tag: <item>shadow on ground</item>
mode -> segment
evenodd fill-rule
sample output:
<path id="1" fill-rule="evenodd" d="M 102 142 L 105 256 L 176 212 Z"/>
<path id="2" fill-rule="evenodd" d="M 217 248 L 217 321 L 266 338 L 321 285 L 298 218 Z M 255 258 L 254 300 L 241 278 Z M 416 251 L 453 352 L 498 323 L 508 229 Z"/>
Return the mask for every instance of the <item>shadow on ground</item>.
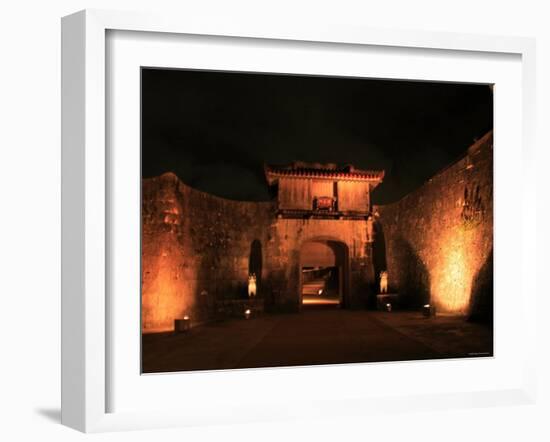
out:
<path id="1" fill-rule="evenodd" d="M 35 413 L 50 421 L 54 423 L 61 423 L 61 410 L 58 408 L 37 408 L 39 409 L 35 409 Z"/>

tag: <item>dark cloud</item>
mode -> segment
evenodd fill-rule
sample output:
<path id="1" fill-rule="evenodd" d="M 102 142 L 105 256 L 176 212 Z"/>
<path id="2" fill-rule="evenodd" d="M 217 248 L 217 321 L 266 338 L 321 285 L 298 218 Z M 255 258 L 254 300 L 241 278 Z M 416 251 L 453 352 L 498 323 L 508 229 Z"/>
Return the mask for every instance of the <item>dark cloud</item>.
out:
<path id="1" fill-rule="evenodd" d="M 231 199 L 262 200 L 269 198 L 263 175 L 263 163 L 286 163 L 294 161 L 351 163 L 360 168 L 387 170 L 385 182 L 375 191 L 374 199 L 378 204 L 397 200 L 461 155 L 472 142 L 492 128 L 493 114 L 492 94 L 487 86 L 441 83 L 388 81 L 359 79 L 176 70 L 142 69 L 142 173 L 144 177 L 156 176 L 168 171 L 174 172 L 185 182 L 201 190 Z"/>

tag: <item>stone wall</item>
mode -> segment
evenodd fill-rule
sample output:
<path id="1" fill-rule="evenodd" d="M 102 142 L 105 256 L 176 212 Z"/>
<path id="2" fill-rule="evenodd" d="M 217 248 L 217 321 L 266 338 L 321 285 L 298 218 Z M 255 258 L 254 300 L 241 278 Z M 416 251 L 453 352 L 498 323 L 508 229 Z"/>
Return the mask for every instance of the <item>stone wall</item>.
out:
<path id="1" fill-rule="evenodd" d="M 420 188 L 394 204 L 376 207 L 375 243 L 369 242 L 367 221 L 361 219 L 286 218 L 277 214 L 277 202 L 245 202 L 223 199 L 196 190 L 184 184 L 172 173 L 142 181 L 142 328 L 144 332 L 172 330 L 174 319 L 189 315 L 195 324 L 216 318 L 220 304 L 247 299 L 248 274 L 256 273 L 258 297 L 267 312 L 295 312 L 301 309 L 302 248 L 310 242 L 321 242 L 331 247 L 341 271 L 344 308 L 362 308 L 374 305 L 375 276 L 382 270 L 388 269 L 390 292 L 398 292 L 405 307 L 417 307 L 430 302 L 440 311 L 487 319 L 492 317 L 493 177 L 492 132 L 468 148 L 467 155 L 428 181 Z"/>
<path id="2" fill-rule="evenodd" d="M 194 324 L 214 318 L 217 302 L 224 299 L 247 299 L 248 273 L 262 272 L 262 245 L 266 243 L 269 222 L 274 218 L 274 207 L 272 203 L 242 202 L 223 199 L 195 190 L 184 184 L 173 174 L 168 173 L 159 177 L 143 180 L 142 190 L 142 330 L 147 331 L 172 330 L 174 318 L 190 315 Z"/>
<path id="3" fill-rule="evenodd" d="M 375 272 L 388 269 L 390 291 L 398 292 L 406 306 L 417 307 L 425 303 L 433 303 L 439 311 L 467 315 L 471 317 L 488 320 L 492 319 L 493 201 L 493 137 L 491 131 L 470 147 L 464 157 L 432 178 L 421 187 L 394 204 L 374 208 L 378 212 L 374 250 Z"/>
<path id="4" fill-rule="evenodd" d="M 270 292 L 275 298 L 273 303 L 276 310 L 291 311 L 296 311 L 300 309 L 301 298 L 299 294 L 301 281 L 301 251 L 303 246 L 310 241 L 324 241 L 341 248 L 344 285 L 344 306 L 351 308 L 366 307 L 374 280 L 374 271 L 372 266 L 371 245 L 367 240 L 366 233 L 366 222 L 362 220 L 300 219 L 289 219 L 281 218 L 272 223 L 268 246 L 269 258 L 267 279 L 270 286 Z"/>
<path id="5" fill-rule="evenodd" d="M 184 184 L 173 174 L 168 173 L 159 177 L 143 180 L 142 192 L 142 328 L 144 332 L 172 330 L 174 319 L 190 315 L 194 324 L 216 318 L 216 307 L 223 300 L 247 299 L 248 274 L 256 273 L 258 296 L 264 299 L 266 312 L 297 312 L 301 307 L 301 247 L 309 241 L 328 241 L 338 247 L 344 281 L 344 305 L 353 308 L 365 306 L 374 281 L 370 244 L 367 240 L 366 222 L 362 220 L 306 219 L 288 219 L 276 216 L 276 202 L 241 202 L 219 198 L 196 190 Z"/>

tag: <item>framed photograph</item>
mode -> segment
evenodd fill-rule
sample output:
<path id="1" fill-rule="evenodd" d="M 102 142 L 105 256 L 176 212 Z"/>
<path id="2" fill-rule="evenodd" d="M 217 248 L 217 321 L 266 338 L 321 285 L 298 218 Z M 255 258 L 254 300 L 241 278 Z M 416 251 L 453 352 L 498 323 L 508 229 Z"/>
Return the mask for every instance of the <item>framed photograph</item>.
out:
<path id="1" fill-rule="evenodd" d="M 85 432 L 374 413 L 533 402 L 536 388 L 534 373 L 534 280 L 529 276 L 527 255 L 534 246 L 533 179 L 528 172 L 533 157 L 534 41 L 520 38 L 357 29 L 335 26 L 294 28 L 272 24 L 213 23 L 104 11 L 85 11 L 63 18 L 62 351 L 62 422 Z"/>

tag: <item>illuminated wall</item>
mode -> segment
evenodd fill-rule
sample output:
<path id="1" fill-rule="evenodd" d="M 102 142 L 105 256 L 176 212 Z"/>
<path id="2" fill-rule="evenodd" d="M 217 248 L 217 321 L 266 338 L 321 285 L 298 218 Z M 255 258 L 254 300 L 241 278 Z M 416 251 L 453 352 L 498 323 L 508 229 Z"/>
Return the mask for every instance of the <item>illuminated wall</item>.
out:
<path id="1" fill-rule="evenodd" d="M 362 219 L 296 219 L 277 216 L 276 202 L 245 202 L 223 199 L 196 190 L 184 184 L 171 173 L 142 181 L 142 328 L 144 332 L 172 330 L 174 319 L 189 315 L 195 324 L 214 318 L 219 300 L 246 299 L 248 276 L 251 268 L 259 269 L 258 292 L 272 311 L 296 311 L 300 309 L 300 251 L 308 241 L 333 241 L 342 245 L 346 252 L 346 307 L 365 308 L 372 297 L 376 273 L 387 268 L 389 275 L 389 289 L 400 294 L 406 306 L 416 307 L 428 302 L 435 304 L 440 312 L 487 316 L 492 310 L 492 273 L 493 219 L 492 134 L 488 134 L 469 148 L 466 156 L 432 178 L 420 188 L 396 203 L 374 208 L 378 212 L 374 248 L 367 237 L 367 222 Z M 383 264 L 375 255 L 382 240 L 384 251 Z"/>
<path id="2" fill-rule="evenodd" d="M 276 202 L 245 202 L 228 200 L 198 191 L 184 184 L 173 174 L 168 173 L 159 177 L 143 180 L 142 221 L 142 331 L 149 332 L 173 330 L 174 319 L 190 315 L 194 324 L 215 318 L 217 303 L 224 300 L 247 299 L 248 272 L 253 268 L 262 270 L 257 282 L 259 296 L 264 299 L 267 310 L 277 312 L 299 311 L 300 307 L 300 250 L 307 241 L 316 240 L 336 241 L 344 246 L 347 252 L 346 276 L 350 286 L 346 296 L 346 305 L 350 307 L 364 307 L 374 280 L 370 244 L 367 240 L 366 221 L 345 219 L 288 219 L 277 217 Z"/>
<path id="3" fill-rule="evenodd" d="M 246 297 L 251 253 L 265 255 L 265 251 L 258 251 L 266 242 L 269 223 L 274 219 L 274 208 L 272 203 L 239 202 L 220 198 L 198 191 L 184 184 L 174 174 L 168 173 L 159 177 L 143 180 L 142 191 L 142 331 L 147 332 L 173 330 L 174 319 L 190 314 L 195 324 L 211 319 L 216 309 L 216 301 L 225 298 L 236 299 Z"/>
<path id="4" fill-rule="evenodd" d="M 180 220 L 180 215 L 183 211 L 182 204 L 174 192 L 174 186 L 171 180 L 163 180 L 159 179 L 156 186 L 146 185 L 142 187 L 143 196 L 142 211 L 142 322 L 144 330 L 161 330 L 166 323 L 173 321 L 173 317 L 181 317 L 185 312 L 193 307 L 193 298 L 189 294 L 192 289 L 189 285 L 183 282 L 182 269 L 180 262 L 183 256 L 183 226 Z"/>
<path id="5" fill-rule="evenodd" d="M 300 309 L 300 296 L 301 252 L 304 246 L 311 241 L 331 241 L 345 248 L 347 252 L 346 279 L 345 285 L 347 289 L 344 298 L 345 306 L 351 308 L 365 308 L 374 283 L 374 276 L 372 264 L 371 244 L 367 241 L 367 234 L 366 221 L 346 219 L 303 219 L 281 218 L 274 221 L 269 228 L 269 240 L 266 247 L 267 263 L 266 282 L 276 301 L 275 310 L 280 311 L 296 311 Z"/>
<path id="6" fill-rule="evenodd" d="M 371 184 L 364 182 L 342 181 L 338 181 L 338 209 L 345 212 L 364 211 L 370 209 L 370 190 Z"/>
<path id="7" fill-rule="evenodd" d="M 436 305 L 437 311 L 490 318 L 492 309 L 493 196 L 493 139 L 491 131 L 471 146 L 466 156 L 433 177 L 420 188 L 394 204 L 376 207 L 379 214 L 377 219 L 378 239 L 383 238 L 385 251 L 385 262 L 389 275 L 390 289 L 401 294 L 406 305 L 413 307 L 429 302 Z"/>

